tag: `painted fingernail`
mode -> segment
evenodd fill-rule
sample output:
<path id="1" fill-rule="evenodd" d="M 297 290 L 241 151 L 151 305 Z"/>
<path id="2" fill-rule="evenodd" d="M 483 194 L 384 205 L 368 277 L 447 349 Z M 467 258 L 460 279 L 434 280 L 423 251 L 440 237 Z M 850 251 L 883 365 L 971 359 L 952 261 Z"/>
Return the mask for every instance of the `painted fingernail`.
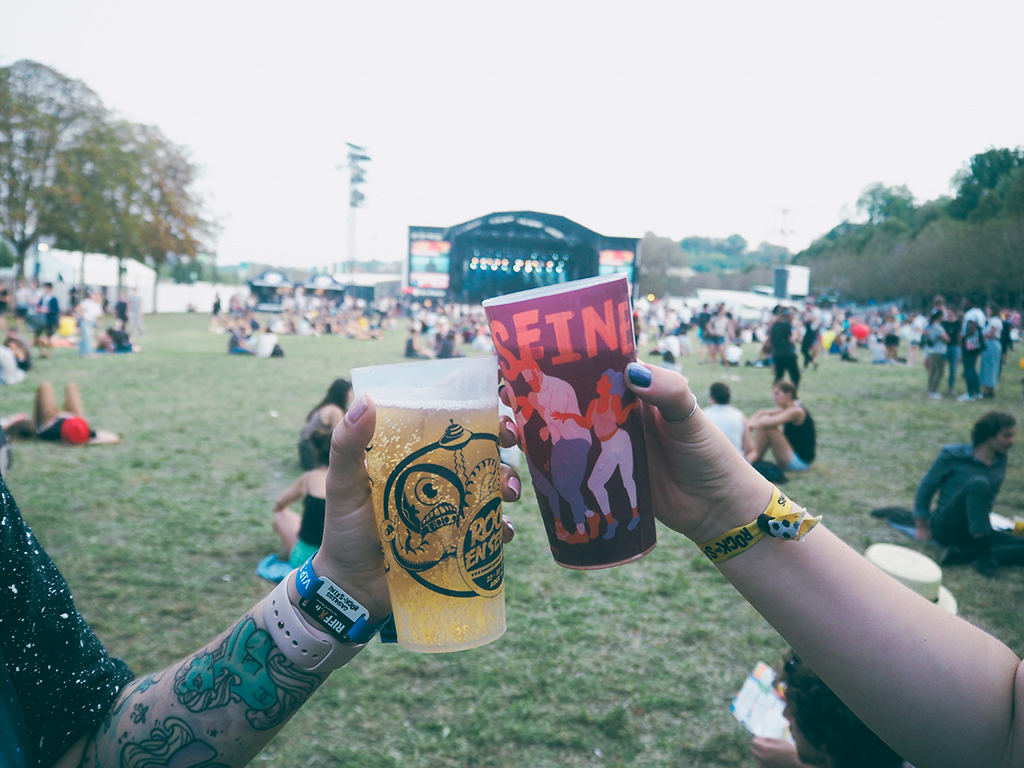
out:
<path id="1" fill-rule="evenodd" d="M 368 406 L 365 393 L 359 395 L 351 404 L 346 414 L 345 419 L 350 426 L 354 426 L 358 421 L 366 410 Z"/>
<path id="2" fill-rule="evenodd" d="M 508 486 L 513 492 L 517 498 L 521 495 L 521 484 L 518 478 L 513 476 L 509 478 L 508 482 Z"/>
<path id="3" fill-rule="evenodd" d="M 651 370 L 639 363 L 634 362 L 627 365 L 627 375 L 631 383 L 639 387 L 645 388 L 651 385 L 652 379 L 652 374 Z"/>

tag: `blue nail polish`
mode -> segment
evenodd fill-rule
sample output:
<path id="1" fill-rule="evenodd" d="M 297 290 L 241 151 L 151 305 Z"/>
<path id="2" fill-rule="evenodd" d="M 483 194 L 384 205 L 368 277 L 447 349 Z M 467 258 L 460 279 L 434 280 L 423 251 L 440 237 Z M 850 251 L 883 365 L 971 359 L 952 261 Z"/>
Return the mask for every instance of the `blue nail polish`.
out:
<path id="1" fill-rule="evenodd" d="M 652 383 L 652 372 L 647 368 L 635 362 L 627 365 L 627 374 L 631 383 L 639 387 L 646 388 Z"/>

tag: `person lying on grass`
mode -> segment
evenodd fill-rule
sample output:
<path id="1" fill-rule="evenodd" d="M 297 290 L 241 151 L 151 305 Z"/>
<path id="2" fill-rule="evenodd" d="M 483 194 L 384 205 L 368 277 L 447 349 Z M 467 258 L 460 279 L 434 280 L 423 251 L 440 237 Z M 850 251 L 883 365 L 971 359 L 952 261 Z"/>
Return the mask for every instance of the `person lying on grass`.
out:
<path id="1" fill-rule="evenodd" d="M 58 408 L 56 396 L 52 384 L 44 381 L 36 390 L 33 418 L 21 413 L 0 420 L 0 426 L 8 436 L 24 438 L 35 437 L 42 440 L 59 441 L 69 444 L 115 444 L 120 442 L 120 437 L 112 432 L 93 429 L 86 420 L 80 390 L 77 384 L 69 383 L 65 388 L 65 398 L 63 408 Z"/>

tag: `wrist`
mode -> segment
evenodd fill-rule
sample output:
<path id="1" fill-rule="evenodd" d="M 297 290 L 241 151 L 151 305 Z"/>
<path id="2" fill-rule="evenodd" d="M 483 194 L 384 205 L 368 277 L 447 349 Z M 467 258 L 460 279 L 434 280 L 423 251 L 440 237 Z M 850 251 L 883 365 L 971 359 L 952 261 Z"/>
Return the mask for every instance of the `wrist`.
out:
<path id="1" fill-rule="evenodd" d="M 332 671 L 342 666 L 359 652 L 364 646 L 360 644 L 343 643 L 300 611 L 298 607 L 299 596 L 294 588 L 294 572 L 277 585 L 263 602 L 263 618 L 268 633 L 287 659 L 298 668 L 326 676 Z"/>
<path id="2" fill-rule="evenodd" d="M 774 493 L 774 486 L 751 467 L 749 472 L 744 472 L 740 478 L 721 494 L 713 496 L 709 502 L 709 509 L 702 523 L 686 534 L 689 539 L 698 545 L 713 539 L 734 528 L 749 523 L 757 518 L 767 507 L 771 501 Z"/>
<path id="3" fill-rule="evenodd" d="M 322 549 L 314 555 L 312 565 L 317 576 L 328 579 L 348 593 L 369 612 L 369 623 L 374 624 L 379 623 L 391 615 L 391 606 L 382 565 L 369 572 L 365 572 L 340 565 L 322 553 Z M 292 584 L 292 589 L 297 597 L 298 593 Z"/>

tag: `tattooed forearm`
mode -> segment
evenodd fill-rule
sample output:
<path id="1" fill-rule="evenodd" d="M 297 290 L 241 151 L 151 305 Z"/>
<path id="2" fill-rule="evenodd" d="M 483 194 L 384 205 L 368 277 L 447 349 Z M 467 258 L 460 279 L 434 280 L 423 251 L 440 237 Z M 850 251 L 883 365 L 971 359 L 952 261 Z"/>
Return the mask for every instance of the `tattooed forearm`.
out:
<path id="1" fill-rule="evenodd" d="M 163 678 L 163 673 L 157 673 L 132 682 L 118 700 L 115 705 L 108 713 L 101 726 L 101 732 L 105 732 L 110 730 L 112 722 L 115 722 L 122 714 L 136 694 L 144 693 L 150 688 L 158 683 Z"/>
<path id="2" fill-rule="evenodd" d="M 239 623 L 215 650 L 201 652 L 179 668 L 175 676 L 175 693 L 179 702 L 193 712 L 202 712 L 208 709 L 238 702 L 246 705 L 246 716 L 253 728 L 260 730 L 272 728 L 285 721 L 312 693 L 320 682 L 317 676 L 297 669 L 287 661 L 268 633 L 260 628 L 249 618 Z"/>
<path id="3" fill-rule="evenodd" d="M 163 671 L 132 683 L 122 694 L 86 748 L 82 765 L 91 768 L 163 768 L 167 766 L 194 766 L 198 768 L 230 768 L 247 764 L 321 684 L 321 677 L 290 663 L 263 626 L 260 604 L 251 613 L 201 651 Z"/>
<path id="4" fill-rule="evenodd" d="M 216 762 L 217 752 L 211 745 L 196 738 L 188 724 L 177 718 L 169 718 L 161 724 L 155 724 L 148 737 L 136 744 L 128 744 L 121 752 L 121 768 L 164 768 L 168 766 L 188 766 L 192 768 L 231 768 L 227 764 Z"/>

